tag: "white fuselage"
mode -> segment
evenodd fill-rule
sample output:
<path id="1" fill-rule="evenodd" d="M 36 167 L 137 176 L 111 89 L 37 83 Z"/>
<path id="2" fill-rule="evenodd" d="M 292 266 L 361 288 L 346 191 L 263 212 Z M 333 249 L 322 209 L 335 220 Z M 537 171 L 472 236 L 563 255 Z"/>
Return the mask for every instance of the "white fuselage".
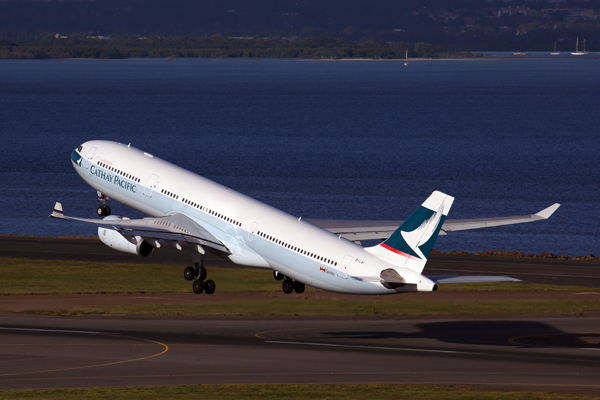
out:
<path id="1" fill-rule="evenodd" d="M 343 293 L 370 294 L 391 294 L 410 291 L 430 291 L 434 283 L 422 275 L 397 265 L 392 265 L 375 256 L 360 246 L 320 228 L 177 166 L 127 145 L 106 141 L 90 141 L 83 144 L 79 155 L 83 157 L 80 164 L 73 162 L 77 172 L 88 184 L 108 197 L 153 217 L 159 217 L 175 213 L 183 214 L 203 227 L 223 243 L 232 252 L 228 257 L 237 264 L 271 269 L 308 285 L 325 290 Z M 381 271 L 392 267 L 403 276 L 410 285 L 395 289 L 385 288 L 378 279 Z"/>

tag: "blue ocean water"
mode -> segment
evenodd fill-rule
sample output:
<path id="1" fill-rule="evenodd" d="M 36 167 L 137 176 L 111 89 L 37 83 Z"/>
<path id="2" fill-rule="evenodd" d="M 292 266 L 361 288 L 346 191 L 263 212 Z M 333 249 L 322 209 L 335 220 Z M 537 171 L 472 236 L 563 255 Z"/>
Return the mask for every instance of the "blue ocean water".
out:
<path id="1" fill-rule="evenodd" d="M 442 250 L 480 251 L 490 249 L 578 254 L 599 253 L 600 198 L 599 188 L 600 59 L 560 59 L 552 60 L 467 60 L 411 62 L 407 68 L 400 62 L 223 59 L 48 60 L 0 60 L 0 233 L 56 236 L 94 234 L 88 226 L 48 218 L 55 201 L 61 201 L 67 214 L 93 218 L 98 203 L 95 191 L 80 179 L 69 162 L 70 151 L 89 139 L 104 139 L 128 143 L 299 217 L 335 219 L 405 219 L 435 189 L 456 196 L 449 218 L 470 218 L 530 214 L 557 202 L 563 205 L 550 220 L 536 223 L 453 233 L 439 238 L 435 247 Z M 113 214 L 135 217 L 141 214 L 113 202 Z"/>

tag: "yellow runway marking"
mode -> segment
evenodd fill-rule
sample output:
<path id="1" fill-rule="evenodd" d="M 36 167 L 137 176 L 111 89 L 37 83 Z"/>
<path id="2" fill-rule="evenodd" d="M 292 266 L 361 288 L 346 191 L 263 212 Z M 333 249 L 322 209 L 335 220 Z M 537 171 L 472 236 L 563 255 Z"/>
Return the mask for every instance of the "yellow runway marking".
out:
<path id="1" fill-rule="evenodd" d="M 117 335 L 113 335 L 99 334 L 100 335 L 112 337 L 125 338 L 143 341 L 159 345 L 164 347 L 164 351 L 149 356 L 133 359 L 114 362 L 101 364 L 89 365 L 84 366 L 67 368 L 35 371 L 15 373 L 4 374 L 0 374 L 0 378 L 1 377 L 36 374 L 41 373 L 56 372 L 73 370 L 77 370 L 121 364 L 144 360 L 147 359 L 159 356 L 167 352 L 169 348 L 166 344 L 152 340 L 134 337 Z"/>

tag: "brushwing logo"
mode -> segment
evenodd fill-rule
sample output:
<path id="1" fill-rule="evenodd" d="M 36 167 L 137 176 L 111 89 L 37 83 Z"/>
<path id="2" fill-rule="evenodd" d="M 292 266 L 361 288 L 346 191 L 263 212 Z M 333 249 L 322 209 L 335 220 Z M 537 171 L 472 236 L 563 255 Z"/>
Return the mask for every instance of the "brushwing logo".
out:
<path id="1" fill-rule="evenodd" d="M 419 247 L 421 245 L 428 242 L 436 230 L 443 215 L 444 205 L 443 201 L 437 211 L 432 214 L 429 218 L 423 221 L 419 227 L 410 232 L 402 231 L 400 232 L 407 245 L 422 259 L 426 259 L 425 255 L 421 251 Z"/>
<path id="2" fill-rule="evenodd" d="M 78 150 L 74 150 L 71 155 L 71 157 L 72 161 L 80 167 L 81 167 L 82 159 L 81 155 L 76 151 Z"/>

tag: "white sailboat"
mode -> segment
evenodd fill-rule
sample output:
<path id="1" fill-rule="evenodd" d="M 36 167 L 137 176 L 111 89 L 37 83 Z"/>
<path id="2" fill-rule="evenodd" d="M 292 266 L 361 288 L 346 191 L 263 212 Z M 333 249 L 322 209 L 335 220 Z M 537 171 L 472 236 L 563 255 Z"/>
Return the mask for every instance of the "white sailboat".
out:
<path id="1" fill-rule="evenodd" d="M 560 52 L 557 52 L 556 49 L 556 41 L 554 44 L 554 51 L 549 54 L 554 55 L 560 55 Z"/>
<path id="2" fill-rule="evenodd" d="M 578 38 L 577 36 L 576 45 L 576 50 L 575 52 L 571 52 L 572 55 L 580 56 L 581 55 L 586 55 L 587 53 L 585 51 L 585 38 L 584 41 L 584 49 L 583 51 L 579 51 L 578 48 Z"/>
<path id="3" fill-rule="evenodd" d="M 408 60 L 408 51 L 406 48 L 406 54 L 405 59 L 404 66 L 408 66 L 409 65 Z"/>

